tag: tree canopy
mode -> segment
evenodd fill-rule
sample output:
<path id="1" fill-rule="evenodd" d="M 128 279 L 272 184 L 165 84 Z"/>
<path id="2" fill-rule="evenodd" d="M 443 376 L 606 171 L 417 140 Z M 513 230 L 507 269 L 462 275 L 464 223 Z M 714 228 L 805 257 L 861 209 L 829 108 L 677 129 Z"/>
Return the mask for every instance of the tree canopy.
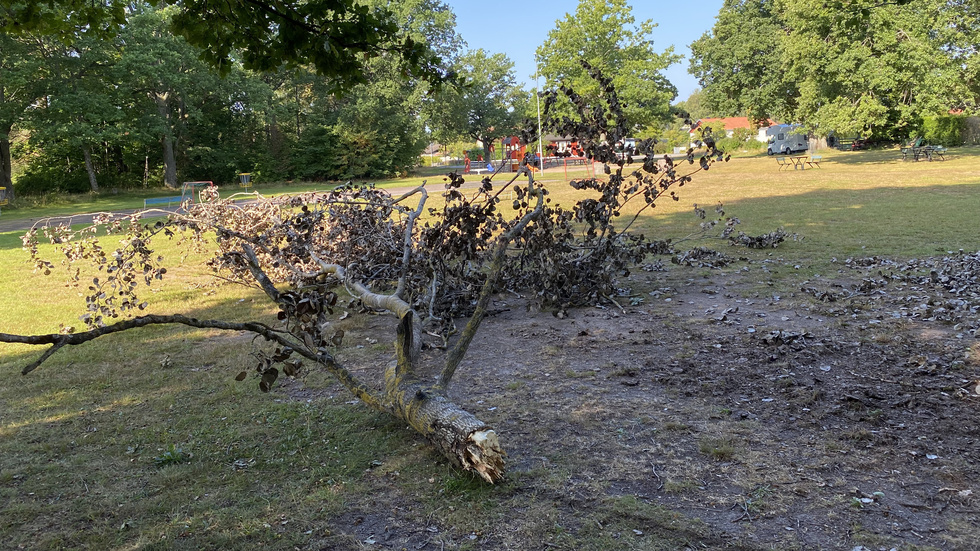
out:
<path id="1" fill-rule="evenodd" d="M 448 141 L 463 137 L 482 142 L 485 148 L 498 138 L 515 134 L 517 125 L 524 113 L 519 107 L 527 93 L 518 87 L 513 71 L 513 63 L 503 54 L 490 54 L 481 49 L 468 51 L 461 56 L 456 66 L 456 71 L 462 84 L 458 87 L 448 88 L 434 99 L 430 106 L 435 134 L 438 139 Z"/>
<path id="2" fill-rule="evenodd" d="M 235 181 L 237 172 L 251 172 L 263 180 L 377 178 L 402 173 L 415 164 L 426 142 L 424 103 L 433 86 L 430 79 L 418 78 L 414 60 L 385 45 L 375 56 L 359 55 L 357 79 L 322 72 L 313 64 L 280 64 L 265 72 L 250 71 L 237 62 L 224 65 L 225 75 L 200 59 L 200 51 L 174 30 L 174 19 L 189 13 L 185 4 L 158 6 L 148 2 L 129 2 L 123 14 L 123 24 L 113 26 L 109 18 L 97 36 L 76 27 L 59 26 L 65 19 L 54 15 L 76 7 L 72 2 L 54 2 L 38 11 L 42 18 L 14 22 L 8 9 L 3 23 L 13 29 L 0 35 L 4 54 L 0 60 L 0 186 L 11 189 L 13 162 L 25 167 L 14 186 L 18 193 L 72 192 L 166 184 L 173 189 L 182 180 Z M 434 0 L 416 0 L 397 4 L 389 13 L 399 38 L 426 45 L 450 62 L 458 57 L 462 41 L 455 29 L 455 16 L 445 4 Z M 115 4 L 105 2 L 102 16 L 111 17 Z M 388 4 L 379 0 L 372 3 L 379 9 Z"/>
<path id="3" fill-rule="evenodd" d="M 978 94 L 975 48 L 980 11 L 975 2 L 949 2 L 942 0 L 879 2 L 872 0 L 833 2 L 770 0 L 757 1 L 726 0 L 713 30 L 692 44 L 691 72 L 699 78 L 708 106 L 726 115 L 744 114 L 757 119 L 773 118 L 802 123 L 819 134 L 870 135 L 891 139 L 904 137 L 919 126 L 923 116 L 944 114 L 952 110 L 976 111 Z"/>
<path id="4" fill-rule="evenodd" d="M 676 88 L 663 76 L 662 71 L 682 58 L 674 53 L 672 46 L 659 53 L 654 50 L 652 36 L 656 25 L 651 19 L 637 23 L 632 14 L 632 8 L 623 0 L 580 0 L 575 12 L 558 21 L 543 44 L 535 51 L 540 75 L 545 77 L 545 87 L 570 86 L 589 101 L 594 101 L 601 95 L 598 87 L 579 62 L 583 59 L 609 77 L 617 89 L 627 117 L 634 132 L 669 119 L 671 102 L 676 96 Z M 574 110 L 567 105 L 565 111 L 570 113 Z"/>
<path id="5" fill-rule="evenodd" d="M 787 79 L 779 68 L 781 64 L 780 38 L 782 26 L 774 11 L 774 0 L 726 0 L 717 17 L 715 25 L 699 39 L 691 44 L 690 72 L 698 78 L 703 88 L 700 95 L 700 103 L 720 116 L 745 115 L 755 120 L 764 120 L 775 114 L 783 114 L 797 93 L 795 84 Z"/>
<path id="6" fill-rule="evenodd" d="M 172 30 L 200 50 L 200 56 L 224 73 L 230 71 L 233 64 L 238 61 L 247 69 L 262 71 L 310 65 L 321 75 L 332 79 L 336 91 L 352 84 L 365 82 L 364 71 L 366 60 L 382 55 L 394 55 L 406 61 L 405 71 L 413 76 L 441 83 L 446 77 L 440 59 L 426 43 L 403 33 L 397 19 L 386 7 L 353 0 L 230 0 L 222 3 L 205 0 L 178 0 L 169 3 L 175 10 L 172 20 Z M 23 0 L 0 0 L 0 30 L 13 33 L 37 33 L 60 37 L 68 42 L 80 33 L 115 34 L 124 24 L 131 3 L 119 0 L 50 0 L 46 2 Z"/>

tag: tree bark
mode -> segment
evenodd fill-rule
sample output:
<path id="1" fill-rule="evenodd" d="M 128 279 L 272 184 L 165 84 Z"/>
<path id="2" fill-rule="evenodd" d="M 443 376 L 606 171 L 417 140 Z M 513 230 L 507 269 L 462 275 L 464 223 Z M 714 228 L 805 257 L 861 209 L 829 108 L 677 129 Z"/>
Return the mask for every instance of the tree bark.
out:
<path id="1" fill-rule="evenodd" d="M 383 403 L 392 409 L 391 413 L 406 422 L 415 430 L 427 438 L 439 451 L 456 465 L 466 470 L 474 471 L 487 482 L 494 483 L 503 478 L 505 452 L 501 447 L 496 433 L 491 427 L 451 401 L 441 389 L 435 389 L 420 381 L 404 381 L 386 395 Z"/>
<path id="2" fill-rule="evenodd" d="M 416 376 L 413 364 L 414 353 L 413 349 L 415 327 L 413 314 L 411 310 L 402 317 L 398 327 L 396 344 L 397 358 L 396 366 L 385 372 L 385 390 L 381 403 L 393 415 L 405 421 L 415 430 L 424 436 L 445 456 L 459 467 L 475 472 L 488 482 L 494 483 L 503 478 L 505 453 L 494 430 L 488 425 L 450 400 L 444 387 L 426 382 Z"/>
<path id="3" fill-rule="evenodd" d="M 83 153 L 84 161 L 90 184 L 91 189 L 94 193 L 99 191 L 99 187 L 96 174 L 92 162 L 92 158 L 90 148 L 87 144 L 81 147 Z"/>
<path id="4" fill-rule="evenodd" d="M 165 186 L 171 189 L 177 189 L 177 172 L 175 155 L 174 150 L 174 141 L 171 121 L 169 101 L 169 92 L 160 93 L 155 91 L 152 95 L 156 104 L 159 115 L 165 127 L 161 140 L 163 148 L 164 174 L 164 180 Z"/>
<path id="5" fill-rule="evenodd" d="M 13 199 L 14 195 L 14 191 L 12 181 L 12 164 L 10 148 L 9 134 L 13 127 L 8 125 L 6 128 L 0 128 L 0 187 L 6 187 L 6 199 Z"/>

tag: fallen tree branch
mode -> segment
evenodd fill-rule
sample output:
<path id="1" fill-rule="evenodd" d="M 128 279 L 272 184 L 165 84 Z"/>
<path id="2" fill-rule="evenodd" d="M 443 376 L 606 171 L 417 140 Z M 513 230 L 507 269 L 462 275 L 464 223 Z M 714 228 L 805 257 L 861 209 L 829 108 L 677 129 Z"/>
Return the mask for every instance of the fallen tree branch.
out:
<path id="1" fill-rule="evenodd" d="M 406 282 L 411 254 L 414 242 L 413 235 L 414 223 L 421 214 L 427 199 L 427 192 L 425 189 L 425 180 L 421 186 L 405 194 L 393 202 L 396 204 L 416 193 L 421 193 L 422 196 L 416 209 L 409 213 L 404 232 L 404 240 L 401 272 L 394 295 L 399 298 L 404 299 L 406 287 Z"/>
<path id="2" fill-rule="evenodd" d="M 497 282 L 503 269 L 508 243 L 521 233 L 528 224 L 539 215 L 543 209 L 545 192 L 541 189 L 530 191 L 537 195 L 538 202 L 534 210 L 525 214 L 519 222 L 499 237 L 487 277 L 484 283 L 474 311 L 456 343 L 447 355 L 443 370 L 438 381 L 438 386 L 443 389 L 447 388 L 459 364 L 462 360 L 479 327 L 486 315 L 486 309 L 490 299 L 497 287 Z"/>

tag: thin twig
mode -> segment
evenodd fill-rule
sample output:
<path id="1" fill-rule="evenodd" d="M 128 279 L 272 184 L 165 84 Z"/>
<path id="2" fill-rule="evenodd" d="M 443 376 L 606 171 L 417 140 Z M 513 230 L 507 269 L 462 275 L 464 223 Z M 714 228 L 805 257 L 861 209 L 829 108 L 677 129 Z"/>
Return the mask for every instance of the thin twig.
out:
<path id="1" fill-rule="evenodd" d="M 627 313 L 625 309 L 616 301 L 614 299 L 607 295 L 603 294 L 602 296 L 616 306 L 623 314 Z"/>

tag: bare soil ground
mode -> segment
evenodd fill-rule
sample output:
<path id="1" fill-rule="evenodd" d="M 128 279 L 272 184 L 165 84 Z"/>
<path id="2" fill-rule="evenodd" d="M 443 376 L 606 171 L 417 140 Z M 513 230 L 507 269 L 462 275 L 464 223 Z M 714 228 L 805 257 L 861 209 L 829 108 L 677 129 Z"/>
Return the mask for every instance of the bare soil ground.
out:
<path id="1" fill-rule="evenodd" d="M 458 401 L 497 429 L 509 454 L 509 479 L 493 489 L 474 481 L 445 489 L 445 503 L 430 504 L 399 476 L 397 465 L 378 466 L 368 478 L 374 489 L 345 516 L 329 520 L 331 534 L 322 548 L 472 549 L 975 549 L 980 535 L 980 428 L 980 359 L 976 277 L 967 269 L 975 258 L 961 255 L 945 263 L 901 265 L 868 258 L 841 263 L 833 277 L 814 275 L 783 296 L 772 292 L 766 280 L 777 261 L 737 262 L 721 269 L 672 266 L 663 274 L 635 273 L 633 287 L 646 289 L 612 307 L 542 312 L 524 297 L 502 294 L 475 342 L 452 390 Z M 974 278 L 961 286 L 945 285 L 958 274 Z M 380 317 L 364 330 L 372 332 L 389 321 Z M 306 400 L 309 391 L 285 388 Z"/>

